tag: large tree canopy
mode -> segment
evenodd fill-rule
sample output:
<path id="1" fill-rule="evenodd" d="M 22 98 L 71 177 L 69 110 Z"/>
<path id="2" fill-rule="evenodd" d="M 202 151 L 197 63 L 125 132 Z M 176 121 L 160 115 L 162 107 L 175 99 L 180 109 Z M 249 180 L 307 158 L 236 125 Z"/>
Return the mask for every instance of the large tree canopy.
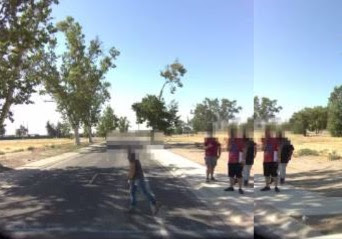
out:
<path id="1" fill-rule="evenodd" d="M 254 99 L 254 112 L 253 116 L 254 120 L 264 121 L 264 122 L 268 123 L 269 121 L 270 120 L 275 118 L 277 112 L 278 114 L 282 108 L 281 106 L 277 106 L 277 100 L 272 100 L 266 97 L 262 97 L 260 103 L 260 100 L 258 96 L 255 96 Z"/>
<path id="2" fill-rule="evenodd" d="M 23 0 L 19 1 L 7 0 L 2 0 L 0 6 L 0 100 L 0 129 L 4 127 L 4 122 L 7 118 L 13 121 L 13 114 L 11 111 L 11 105 L 26 104 L 34 103 L 30 99 L 31 95 L 35 92 L 35 88 L 40 82 L 42 78 L 42 72 L 41 63 L 45 45 L 52 40 L 51 36 L 55 31 L 50 18 L 52 4 L 59 2 L 56 0 Z"/>
<path id="3" fill-rule="evenodd" d="M 342 85 L 335 87 L 329 98 L 328 107 L 328 128 L 332 136 L 338 137 L 342 137 Z"/>

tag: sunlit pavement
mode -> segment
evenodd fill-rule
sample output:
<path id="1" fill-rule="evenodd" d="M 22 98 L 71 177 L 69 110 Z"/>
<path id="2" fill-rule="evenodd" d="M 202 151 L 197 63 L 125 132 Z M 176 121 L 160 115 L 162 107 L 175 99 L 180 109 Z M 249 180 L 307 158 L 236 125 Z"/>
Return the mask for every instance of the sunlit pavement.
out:
<path id="1" fill-rule="evenodd" d="M 127 212 L 129 203 L 127 179 L 127 160 L 124 155 L 114 151 L 107 151 L 104 146 L 97 146 L 82 150 L 80 154 L 70 155 L 65 158 L 51 159 L 43 161 L 0 174 L 0 224 L 3 230 L 15 238 L 252 238 L 251 227 L 227 225 L 223 213 L 231 213 L 228 217 L 237 224 L 252 215 L 240 210 L 234 201 L 240 197 L 237 193 L 231 197 L 232 207 L 227 209 L 223 203 L 224 193 L 219 187 L 216 192 L 222 193 L 222 198 L 215 195 L 207 202 L 195 192 L 204 193 L 201 189 L 194 187 L 181 177 L 177 177 L 169 172 L 170 169 L 151 159 L 141 160 L 151 187 L 157 198 L 163 204 L 157 217 L 152 217 L 147 201 L 141 196 L 138 201 L 138 210 L 134 215 Z"/>

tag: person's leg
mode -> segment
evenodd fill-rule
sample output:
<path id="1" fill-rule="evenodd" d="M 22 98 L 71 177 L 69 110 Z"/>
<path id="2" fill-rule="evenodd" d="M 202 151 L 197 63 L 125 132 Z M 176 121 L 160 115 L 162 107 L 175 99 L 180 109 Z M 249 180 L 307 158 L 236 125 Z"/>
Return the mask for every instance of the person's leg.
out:
<path id="1" fill-rule="evenodd" d="M 242 185 L 242 172 L 243 168 L 242 164 L 238 163 L 240 164 L 236 164 L 236 176 L 238 180 L 239 192 L 241 194 L 243 194 Z"/>
<path id="2" fill-rule="evenodd" d="M 156 200 L 154 196 L 150 190 L 149 188 L 148 190 L 146 183 L 144 179 L 139 179 L 138 184 L 139 182 L 139 186 L 146 197 L 152 205 L 156 205 Z"/>
<path id="3" fill-rule="evenodd" d="M 233 164 L 228 164 L 228 173 L 230 186 L 227 188 L 223 190 L 228 191 L 234 191 L 233 184 L 234 186 L 234 177 L 235 175 L 233 169 L 234 171 Z"/>
<path id="4" fill-rule="evenodd" d="M 288 164 L 286 163 L 284 163 L 283 172 L 283 177 L 284 175 L 283 180 L 284 178 L 283 182 L 285 183 L 286 173 L 286 169 Z"/>
<path id="5" fill-rule="evenodd" d="M 265 187 L 260 190 L 262 191 L 266 191 L 270 190 L 270 168 L 269 163 L 264 163 L 263 166 L 265 181 Z"/>
<path id="6" fill-rule="evenodd" d="M 211 168 L 212 169 L 211 172 L 211 180 L 215 181 L 214 173 L 217 162 L 217 160 L 214 156 L 212 159 L 212 163 Z"/>
<path id="7" fill-rule="evenodd" d="M 130 185 L 130 210 L 134 210 L 134 209 L 136 206 L 136 194 L 137 188 L 136 184 L 134 180 L 131 180 Z"/>
<path id="8" fill-rule="evenodd" d="M 279 166 L 278 172 L 279 172 L 280 181 L 281 185 L 284 181 L 284 171 L 285 167 L 284 169 L 285 164 L 284 163 L 280 163 Z"/>
<path id="9" fill-rule="evenodd" d="M 212 170 L 211 169 L 211 165 L 209 157 L 205 157 L 206 171 L 206 182 L 209 182 L 209 176 Z"/>
<path id="10" fill-rule="evenodd" d="M 272 166 L 272 178 L 274 179 L 275 187 L 275 191 L 278 192 L 280 191 L 278 187 L 278 163 L 273 163 Z"/>

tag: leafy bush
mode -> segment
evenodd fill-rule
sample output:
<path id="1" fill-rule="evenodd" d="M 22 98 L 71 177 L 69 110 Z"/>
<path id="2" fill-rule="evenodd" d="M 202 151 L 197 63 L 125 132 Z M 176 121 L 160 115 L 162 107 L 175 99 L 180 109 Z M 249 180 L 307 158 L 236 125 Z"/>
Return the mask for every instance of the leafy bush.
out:
<path id="1" fill-rule="evenodd" d="M 341 160 L 342 158 L 342 156 L 338 154 L 337 153 L 336 151 L 332 151 L 332 153 L 329 153 L 328 158 L 328 160 L 332 161 L 337 160 Z"/>
<path id="2" fill-rule="evenodd" d="M 313 150 L 308 148 L 303 148 L 305 149 L 301 149 L 296 152 L 297 156 L 319 156 L 319 152 L 317 150 Z"/>
<path id="3" fill-rule="evenodd" d="M 26 149 L 29 151 L 33 151 L 35 148 L 36 147 L 30 146 Z"/>

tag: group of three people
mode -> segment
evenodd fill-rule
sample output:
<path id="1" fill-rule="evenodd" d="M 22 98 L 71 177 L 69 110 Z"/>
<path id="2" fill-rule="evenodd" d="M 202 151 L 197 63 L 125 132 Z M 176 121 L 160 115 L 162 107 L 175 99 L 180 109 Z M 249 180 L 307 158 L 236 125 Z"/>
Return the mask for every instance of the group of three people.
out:
<path id="1" fill-rule="evenodd" d="M 244 192 L 242 188 L 242 179 L 244 182 L 244 186 L 248 186 L 248 184 L 250 173 L 257 151 L 257 145 L 252 138 L 247 137 L 245 132 L 241 137 L 237 137 L 237 130 L 233 128 L 229 132 L 229 139 L 226 143 L 226 147 L 228 152 L 228 176 L 230 180 L 230 186 L 224 190 L 227 191 L 234 191 L 234 185 L 237 180 L 239 187 L 239 193 L 243 194 Z M 275 191 L 279 193 L 278 182 L 278 169 L 281 177 L 280 182 L 285 183 L 286 168 L 287 164 L 291 158 L 294 148 L 290 141 L 286 137 L 285 139 L 280 131 L 275 137 L 270 133 L 272 133 L 270 129 L 266 128 L 265 132 L 265 136 L 262 140 L 262 149 L 264 152 L 264 158 L 263 167 L 266 185 L 261 191 L 266 191 L 270 190 L 270 185 L 273 181 L 275 184 Z M 205 157 L 205 162 L 207 167 L 206 172 L 206 182 L 215 181 L 214 172 L 218 159 L 221 155 L 221 145 L 217 138 L 213 137 L 212 132 L 210 131 L 204 141 Z"/>

